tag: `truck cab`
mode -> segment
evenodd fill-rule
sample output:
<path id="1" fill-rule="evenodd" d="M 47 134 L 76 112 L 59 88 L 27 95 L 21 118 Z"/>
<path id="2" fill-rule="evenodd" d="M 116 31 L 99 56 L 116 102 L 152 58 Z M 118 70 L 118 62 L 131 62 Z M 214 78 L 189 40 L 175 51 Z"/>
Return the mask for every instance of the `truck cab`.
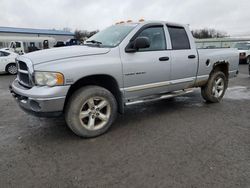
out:
<path id="1" fill-rule="evenodd" d="M 12 51 L 21 55 L 25 53 L 24 45 L 22 41 L 11 41 L 9 45 L 9 49 Z"/>

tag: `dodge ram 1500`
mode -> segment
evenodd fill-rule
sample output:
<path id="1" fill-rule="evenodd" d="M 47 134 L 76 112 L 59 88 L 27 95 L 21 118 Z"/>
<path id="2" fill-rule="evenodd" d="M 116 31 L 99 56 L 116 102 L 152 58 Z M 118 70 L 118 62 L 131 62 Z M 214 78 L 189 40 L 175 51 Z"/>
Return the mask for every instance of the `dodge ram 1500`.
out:
<path id="1" fill-rule="evenodd" d="M 136 23 L 125 23 L 113 25 L 89 38 L 83 46 L 74 46 L 51 49 L 34 52 L 17 57 L 18 73 L 17 77 L 10 86 L 10 91 L 22 109 L 35 115 L 49 117 L 63 114 L 70 129 L 79 136 L 86 137 L 92 137 L 100 135 L 107 131 L 114 121 L 118 112 L 123 113 L 125 106 L 149 101 L 169 98 L 190 92 L 190 88 L 200 87 L 203 100 L 215 103 L 220 102 L 228 86 L 228 79 L 237 76 L 239 55 L 237 49 L 203 49 L 197 50 L 193 37 L 187 25 L 158 21 L 147 21 Z"/>

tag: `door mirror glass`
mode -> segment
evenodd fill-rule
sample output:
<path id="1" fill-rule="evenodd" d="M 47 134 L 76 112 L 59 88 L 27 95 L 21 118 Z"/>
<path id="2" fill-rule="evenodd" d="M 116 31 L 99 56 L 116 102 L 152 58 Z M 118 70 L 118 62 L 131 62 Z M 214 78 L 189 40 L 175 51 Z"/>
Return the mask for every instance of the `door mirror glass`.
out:
<path id="1" fill-rule="evenodd" d="M 150 42 L 148 37 L 137 37 L 135 40 L 130 42 L 125 49 L 126 52 L 129 53 L 133 53 L 139 51 L 139 49 L 143 49 L 151 47 L 150 46 Z"/>
<path id="2" fill-rule="evenodd" d="M 150 46 L 150 42 L 148 37 L 139 37 L 135 39 L 134 43 L 134 47 L 136 50 L 145 48 L 149 48 Z"/>

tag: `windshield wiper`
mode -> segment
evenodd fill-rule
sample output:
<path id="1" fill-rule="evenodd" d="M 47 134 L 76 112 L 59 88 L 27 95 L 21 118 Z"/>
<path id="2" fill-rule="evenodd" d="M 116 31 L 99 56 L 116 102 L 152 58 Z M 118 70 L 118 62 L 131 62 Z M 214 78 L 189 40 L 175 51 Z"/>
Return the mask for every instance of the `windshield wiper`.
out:
<path id="1" fill-rule="evenodd" d="M 95 40 L 89 40 L 91 41 L 86 41 L 86 43 L 91 43 L 100 45 L 101 44 L 103 43 Z"/>

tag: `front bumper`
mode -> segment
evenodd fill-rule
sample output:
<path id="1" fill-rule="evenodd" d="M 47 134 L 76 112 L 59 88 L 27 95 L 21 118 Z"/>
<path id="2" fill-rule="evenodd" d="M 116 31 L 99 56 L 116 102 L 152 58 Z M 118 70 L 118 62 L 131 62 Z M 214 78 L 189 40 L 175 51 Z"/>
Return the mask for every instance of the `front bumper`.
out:
<path id="1" fill-rule="evenodd" d="M 10 91 L 17 102 L 22 109 L 27 112 L 32 114 L 33 115 L 41 117 L 52 117 L 61 115 L 63 111 L 66 95 L 68 90 L 70 86 L 45 87 L 39 87 L 35 86 L 30 89 L 25 88 L 18 83 L 18 80 L 14 80 L 14 81 L 10 86 Z"/>

